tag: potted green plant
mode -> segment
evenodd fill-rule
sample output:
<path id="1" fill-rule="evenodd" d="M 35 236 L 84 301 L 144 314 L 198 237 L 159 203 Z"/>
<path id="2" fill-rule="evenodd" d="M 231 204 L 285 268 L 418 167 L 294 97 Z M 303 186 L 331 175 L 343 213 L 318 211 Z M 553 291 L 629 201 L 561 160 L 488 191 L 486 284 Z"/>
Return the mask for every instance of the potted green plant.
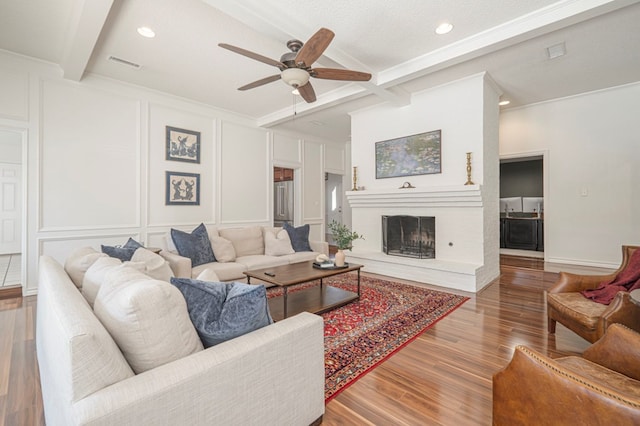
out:
<path id="1" fill-rule="evenodd" d="M 334 241 L 338 249 L 338 251 L 335 256 L 335 266 L 343 266 L 345 257 L 343 250 L 350 250 L 352 247 L 352 242 L 357 239 L 364 239 L 364 237 L 356 232 L 352 231 L 345 225 L 334 220 L 328 225 L 329 230 L 331 231 Z"/>

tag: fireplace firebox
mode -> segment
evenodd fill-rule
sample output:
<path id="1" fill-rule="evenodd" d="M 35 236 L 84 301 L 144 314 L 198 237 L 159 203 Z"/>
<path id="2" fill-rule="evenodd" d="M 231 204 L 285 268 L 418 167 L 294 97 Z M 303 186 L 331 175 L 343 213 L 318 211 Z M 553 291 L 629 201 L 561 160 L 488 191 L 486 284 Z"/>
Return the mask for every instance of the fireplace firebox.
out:
<path id="1" fill-rule="evenodd" d="M 424 259 L 435 259 L 435 217 L 398 215 L 392 216 L 382 216 L 382 249 L 385 254 L 391 255 Z"/>

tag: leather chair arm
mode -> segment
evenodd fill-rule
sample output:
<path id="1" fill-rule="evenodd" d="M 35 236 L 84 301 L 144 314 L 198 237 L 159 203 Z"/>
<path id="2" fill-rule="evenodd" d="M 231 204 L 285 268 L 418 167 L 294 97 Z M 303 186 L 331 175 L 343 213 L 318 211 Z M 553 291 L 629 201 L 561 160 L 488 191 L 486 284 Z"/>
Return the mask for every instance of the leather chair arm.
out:
<path id="1" fill-rule="evenodd" d="M 637 332 L 621 324 L 611 324 L 602 338 L 585 350 L 582 357 L 593 362 L 637 380 L 640 380 L 640 345 L 640 334 Z"/>
<path id="2" fill-rule="evenodd" d="M 601 317 L 599 326 L 603 327 L 602 332 L 606 331 L 610 325 L 617 323 L 622 324 L 636 331 L 640 332 L 640 306 L 636 305 L 631 299 L 629 292 L 619 291 L 608 307 L 603 313 Z"/>
<path id="3" fill-rule="evenodd" d="M 576 374 L 553 360 L 524 347 L 518 345 L 509 364 L 493 376 L 493 425 L 568 424 L 594 424 L 594 418 L 600 424 L 632 425 L 636 424 L 640 411 L 640 400 L 609 389 L 605 383 L 598 383 Z M 578 400 L 582 402 L 579 406 L 575 405 Z"/>
<path id="4" fill-rule="evenodd" d="M 613 279 L 616 275 L 615 273 L 606 275 L 580 275 L 564 272 L 560 272 L 559 277 L 554 286 L 547 290 L 550 293 L 578 292 L 584 290 L 597 288 L 601 282 Z"/>

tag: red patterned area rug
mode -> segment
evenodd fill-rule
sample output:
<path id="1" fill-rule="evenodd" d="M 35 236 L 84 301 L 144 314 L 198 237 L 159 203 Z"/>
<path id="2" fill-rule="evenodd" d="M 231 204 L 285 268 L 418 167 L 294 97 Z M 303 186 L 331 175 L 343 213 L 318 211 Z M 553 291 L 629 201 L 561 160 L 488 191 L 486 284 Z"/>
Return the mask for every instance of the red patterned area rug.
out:
<path id="1" fill-rule="evenodd" d="M 327 403 L 365 374 L 416 338 L 424 331 L 463 304 L 469 298 L 440 291 L 362 276 L 361 281 L 361 296 L 359 300 L 324 314 L 325 358 L 325 402 Z M 355 274 L 343 274 L 323 280 L 326 284 L 355 292 L 357 279 Z M 268 290 L 268 296 L 273 297 L 281 293 L 281 289 L 273 288 Z M 290 292 L 317 284 L 307 283 L 289 289 Z"/>

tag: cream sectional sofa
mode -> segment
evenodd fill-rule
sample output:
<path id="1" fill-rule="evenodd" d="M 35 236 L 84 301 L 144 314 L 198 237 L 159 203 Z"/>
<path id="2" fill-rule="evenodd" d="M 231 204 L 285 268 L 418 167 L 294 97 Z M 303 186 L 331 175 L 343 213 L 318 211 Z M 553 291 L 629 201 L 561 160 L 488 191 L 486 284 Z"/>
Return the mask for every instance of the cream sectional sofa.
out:
<path id="1" fill-rule="evenodd" d="M 288 237 L 282 228 L 274 227 L 253 226 L 241 228 L 218 228 L 206 225 L 208 235 L 217 261 L 196 266 L 192 268 L 191 259 L 179 255 L 169 232 L 165 237 L 161 254 L 169 263 L 176 277 L 185 278 L 196 278 L 206 271 L 213 271 L 221 281 L 241 280 L 245 278 L 244 271 L 313 260 L 320 254 L 329 255 L 328 243 L 323 241 L 308 241 L 312 251 L 302 252 L 293 252 L 289 243 L 289 250 L 286 249 Z"/>
<path id="2" fill-rule="evenodd" d="M 148 276 L 139 269 L 105 260 L 104 254 L 89 250 L 67 260 L 64 267 L 50 257 L 44 256 L 40 259 L 37 309 L 36 342 L 46 425 L 304 425 L 320 422 L 324 411 L 324 361 L 323 322 L 320 316 L 303 313 L 214 346 L 204 349 L 190 320 L 185 301 L 178 289 L 171 284 Z M 93 307 L 83 295 L 82 287 L 91 274 L 94 286 L 98 277 L 104 277 L 98 288 L 86 293 L 95 296 Z"/>

